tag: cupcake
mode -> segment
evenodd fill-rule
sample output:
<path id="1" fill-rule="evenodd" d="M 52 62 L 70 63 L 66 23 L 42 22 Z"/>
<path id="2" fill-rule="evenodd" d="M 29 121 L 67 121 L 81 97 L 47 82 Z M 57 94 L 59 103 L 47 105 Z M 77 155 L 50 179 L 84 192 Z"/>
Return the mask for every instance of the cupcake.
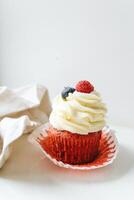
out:
<path id="1" fill-rule="evenodd" d="M 49 119 L 50 125 L 47 131 L 47 136 L 40 140 L 40 144 L 47 154 L 54 158 L 58 161 L 63 161 L 61 162 L 74 165 L 77 164 L 82 164 L 89 163 L 95 160 L 98 154 L 100 140 L 101 138 L 102 130 L 106 124 L 105 119 L 106 111 L 106 107 L 101 98 L 99 94 L 94 88 L 92 84 L 88 81 L 81 81 L 77 83 L 75 88 L 69 87 L 65 87 L 63 91 L 55 98 L 52 107 L 52 111 Z"/>

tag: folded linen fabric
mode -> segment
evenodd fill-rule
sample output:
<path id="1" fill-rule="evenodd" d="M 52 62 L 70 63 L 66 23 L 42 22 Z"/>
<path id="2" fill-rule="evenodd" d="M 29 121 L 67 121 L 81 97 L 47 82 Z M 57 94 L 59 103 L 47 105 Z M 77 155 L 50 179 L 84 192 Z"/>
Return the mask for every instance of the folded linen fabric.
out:
<path id="1" fill-rule="evenodd" d="M 0 168 L 2 167 L 10 155 L 10 144 L 22 135 L 22 134 L 31 132 L 34 129 L 38 126 L 48 121 L 48 117 L 51 110 L 51 106 L 49 98 L 48 91 L 44 86 L 40 85 L 31 85 L 27 86 L 12 90 L 4 86 L 0 88 Z"/>

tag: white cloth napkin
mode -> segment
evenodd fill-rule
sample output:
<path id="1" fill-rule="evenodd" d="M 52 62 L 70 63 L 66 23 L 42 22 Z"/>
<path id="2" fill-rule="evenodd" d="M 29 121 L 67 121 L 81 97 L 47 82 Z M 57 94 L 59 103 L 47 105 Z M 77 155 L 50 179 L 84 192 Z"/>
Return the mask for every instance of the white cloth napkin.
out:
<path id="1" fill-rule="evenodd" d="M 0 168 L 2 167 L 10 155 L 10 144 L 18 138 L 24 133 L 28 133 L 30 132 L 38 126 L 48 121 L 48 117 L 51 110 L 51 106 L 47 89 L 43 86 L 39 85 L 35 85 L 33 86 L 27 86 L 12 90 L 6 87 L 0 87 Z"/>

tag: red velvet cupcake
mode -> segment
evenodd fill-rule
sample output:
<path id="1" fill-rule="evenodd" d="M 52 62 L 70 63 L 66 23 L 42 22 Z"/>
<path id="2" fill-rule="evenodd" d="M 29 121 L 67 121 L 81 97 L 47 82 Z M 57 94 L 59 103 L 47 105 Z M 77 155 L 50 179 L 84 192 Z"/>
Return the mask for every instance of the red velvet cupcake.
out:
<path id="1" fill-rule="evenodd" d="M 56 97 L 53 104 L 53 109 L 50 115 L 50 122 L 51 126 L 48 129 L 48 135 L 41 140 L 40 139 L 40 144 L 45 151 L 53 158 L 64 163 L 73 164 L 82 164 L 91 162 L 95 159 L 98 154 L 98 150 L 101 137 L 102 130 L 105 125 L 105 119 L 106 109 L 105 105 L 102 101 L 100 95 L 95 91 L 93 86 L 87 81 L 80 81 L 75 88 L 67 87 L 63 90 L 61 94 Z"/>

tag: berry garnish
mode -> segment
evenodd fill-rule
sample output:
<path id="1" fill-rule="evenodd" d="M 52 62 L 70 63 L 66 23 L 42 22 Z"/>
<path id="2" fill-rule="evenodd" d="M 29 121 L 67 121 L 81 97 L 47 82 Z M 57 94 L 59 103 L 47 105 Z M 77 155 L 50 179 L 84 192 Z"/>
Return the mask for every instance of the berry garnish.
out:
<path id="1" fill-rule="evenodd" d="M 85 81 L 81 81 L 77 83 L 76 87 L 76 91 L 84 93 L 89 93 L 93 91 L 94 89 L 93 85 L 88 81 L 84 80 Z"/>
<path id="2" fill-rule="evenodd" d="M 70 87 L 65 87 L 61 94 L 63 99 L 67 99 L 65 98 L 68 97 L 69 92 L 70 93 L 72 93 L 76 90 L 74 88 Z"/>

